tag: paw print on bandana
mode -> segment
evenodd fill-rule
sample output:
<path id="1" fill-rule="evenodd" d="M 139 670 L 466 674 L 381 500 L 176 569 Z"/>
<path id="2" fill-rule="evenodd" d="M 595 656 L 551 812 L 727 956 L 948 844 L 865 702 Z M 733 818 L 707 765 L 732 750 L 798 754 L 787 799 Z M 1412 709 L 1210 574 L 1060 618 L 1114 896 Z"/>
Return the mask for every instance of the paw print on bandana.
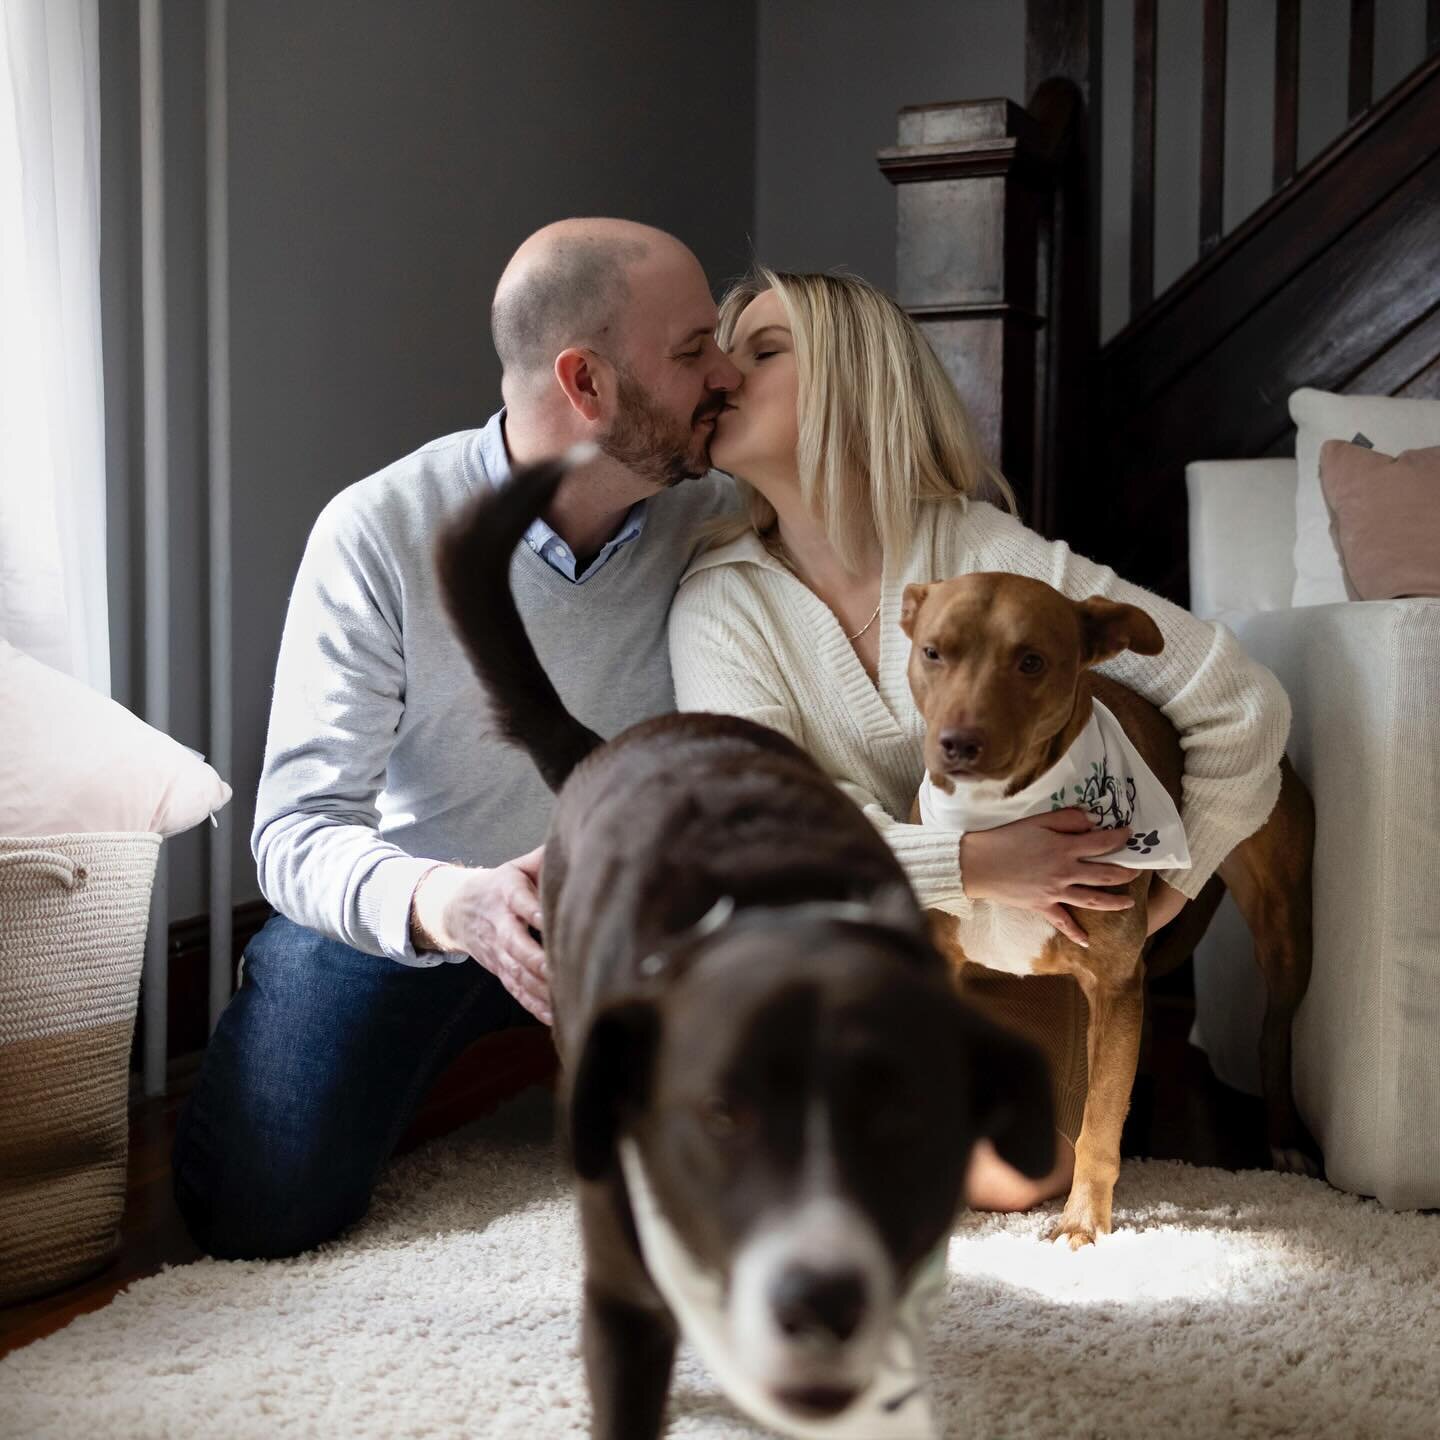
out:
<path id="1" fill-rule="evenodd" d="M 1135 851 L 1143 855 L 1151 852 L 1159 843 L 1158 831 L 1152 830 L 1142 835 L 1132 835 L 1126 843 L 1127 850 Z"/>

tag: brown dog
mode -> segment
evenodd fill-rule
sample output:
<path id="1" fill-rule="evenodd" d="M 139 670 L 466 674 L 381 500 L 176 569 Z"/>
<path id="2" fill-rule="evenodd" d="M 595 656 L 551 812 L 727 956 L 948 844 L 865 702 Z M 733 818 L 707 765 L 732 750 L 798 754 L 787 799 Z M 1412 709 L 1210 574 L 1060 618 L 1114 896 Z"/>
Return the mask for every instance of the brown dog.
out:
<path id="1" fill-rule="evenodd" d="M 1090 940 L 1086 949 L 1067 939 L 1036 913 L 977 901 L 975 921 L 931 911 L 933 931 L 958 974 L 967 961 L 1004 969 L 1075 976 L 1088 1001 L 1088 1091 L 1069 1200 L 1050 1238 L 1066 1237 L 1075 1249 L 1111 1229 L 1112 1194 L 1119 1173 L 1121 1132 L 1133 1084 L 1141 1039 L 1145 976 L 1184 961 L 1228 887 L 1254 937 L 1269 996 L 1261 1043 L 1268 1135 L 1276 1167 L 1318 1174 L 1313 1145 L 1295 1109 L 1290 1082 L 1291 1020 L 1307 986 L 1311 964 L 1311 869 L 1315 817 L 1310 795 L 1285 758 L 1279 799 L 1264 827 L 1230 853 L 1211 882 L 1147 954 L 1147 901 L 1152 873 L 1139 869 L 1125 888 L 1136 903 L 1126 911 L 1084 911 L 1076 917 Z M 912 642 L 908 680 L 926 724 L 926 766 L 932 784 L 950 794 L 957 785 L 989 785 L 1011 796 L 1052 769 L 1090 721 L 1092 696 L 1110 710 L 1178 808 L 1183 758 L 1175 728 L 1152 704 L 1091 668 L 1126 649 L 1158 654 L 1164 643 L 1155 621 L 1138 608 L 1096 597 L 1075 603 L 1041 581 L 1003 573 L 978 573 L 928 585 L 907 586 L 900 623 Z"/>

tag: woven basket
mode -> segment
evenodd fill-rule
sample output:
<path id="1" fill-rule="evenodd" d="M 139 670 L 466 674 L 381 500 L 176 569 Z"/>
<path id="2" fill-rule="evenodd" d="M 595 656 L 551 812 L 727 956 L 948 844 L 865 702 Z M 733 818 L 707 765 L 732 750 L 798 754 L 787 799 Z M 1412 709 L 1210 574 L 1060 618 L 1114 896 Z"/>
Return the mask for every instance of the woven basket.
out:
<path id="1" fill-rule="evenodd" d="M 128 1142 L 128 1071 L 152 885 L 161 836 L 145 833 L 98 833 L 29 838 L 0 838 L 0 1305 L 66 1286 L 103 1267 L 116 1253 L 125 1195 Z"/>

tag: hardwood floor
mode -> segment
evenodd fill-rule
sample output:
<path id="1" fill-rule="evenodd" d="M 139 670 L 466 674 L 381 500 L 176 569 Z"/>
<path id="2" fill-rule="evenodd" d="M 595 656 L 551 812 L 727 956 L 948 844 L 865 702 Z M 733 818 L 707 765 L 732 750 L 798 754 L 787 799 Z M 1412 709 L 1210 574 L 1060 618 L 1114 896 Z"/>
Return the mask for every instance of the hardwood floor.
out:
<path id="1" fill-rule="evenodd" d="M 176 1209 L 170 1190 L 170 1153 L 178 1116 L 198 1070 L 198 1055 L 173 1064 L 168 1096 L 131 1100 L 127 1198 L 119 1254 L 102 1273 L 58 1293 L 0 1309 L 0 1356 L 59 1330 L 78 1316 L 102 1307 L 134 1281 L 201 1257 Z M 1151 997 L 1152 1042 L 1138 1075 L 1125 1135 L 1125 1154 L 1248 1169 L 1266 1164 L 1262 1102 L 1226 1088 L 1213 1078 L 1203 1055 L 1187 1044 L 1194 1004 L 1185 993 L 1163 993 Z M 463 1054 L 435 1086 L 396 1151 L 402 1153 L 483 1115 L 510 1095 L 554 1077 L 554 1058 L 547 1031 L 521 1030 L 490 1037 Z"/>

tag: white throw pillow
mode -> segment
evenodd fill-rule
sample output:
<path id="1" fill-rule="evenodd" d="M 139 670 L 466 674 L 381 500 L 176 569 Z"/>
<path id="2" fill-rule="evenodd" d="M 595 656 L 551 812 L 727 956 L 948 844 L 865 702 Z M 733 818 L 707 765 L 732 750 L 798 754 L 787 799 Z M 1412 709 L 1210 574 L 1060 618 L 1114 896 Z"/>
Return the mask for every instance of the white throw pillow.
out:
<path id="1" fill-rule="evenodd" d="M 39 662 L 0 638 L 0 836 L 31 836 L 94 832 L 154 832 L 168 837 L 193 827 L 227 803 L 233 792 L 210 765 L 164 733 L 148 725 L 118 703 L 73 678 Z"/>
<path id="2" fill-rule="evenodd" d="M 1351 441 L 1360 433 L 1378 450 L 1390 455 L 1440 445 L 1440 401 L 1341 395 L 1303 387 L 1291 395 L 1288 409 L 1297 428 L 1296 449 L 1297 468 L 1294 606 L 1342 602 L 1348 599 L 1338 545 L 1332 531 L 1332 519 L 1321 488 L 1319 468 L 1319 448 L 1328 439 Z"/>

